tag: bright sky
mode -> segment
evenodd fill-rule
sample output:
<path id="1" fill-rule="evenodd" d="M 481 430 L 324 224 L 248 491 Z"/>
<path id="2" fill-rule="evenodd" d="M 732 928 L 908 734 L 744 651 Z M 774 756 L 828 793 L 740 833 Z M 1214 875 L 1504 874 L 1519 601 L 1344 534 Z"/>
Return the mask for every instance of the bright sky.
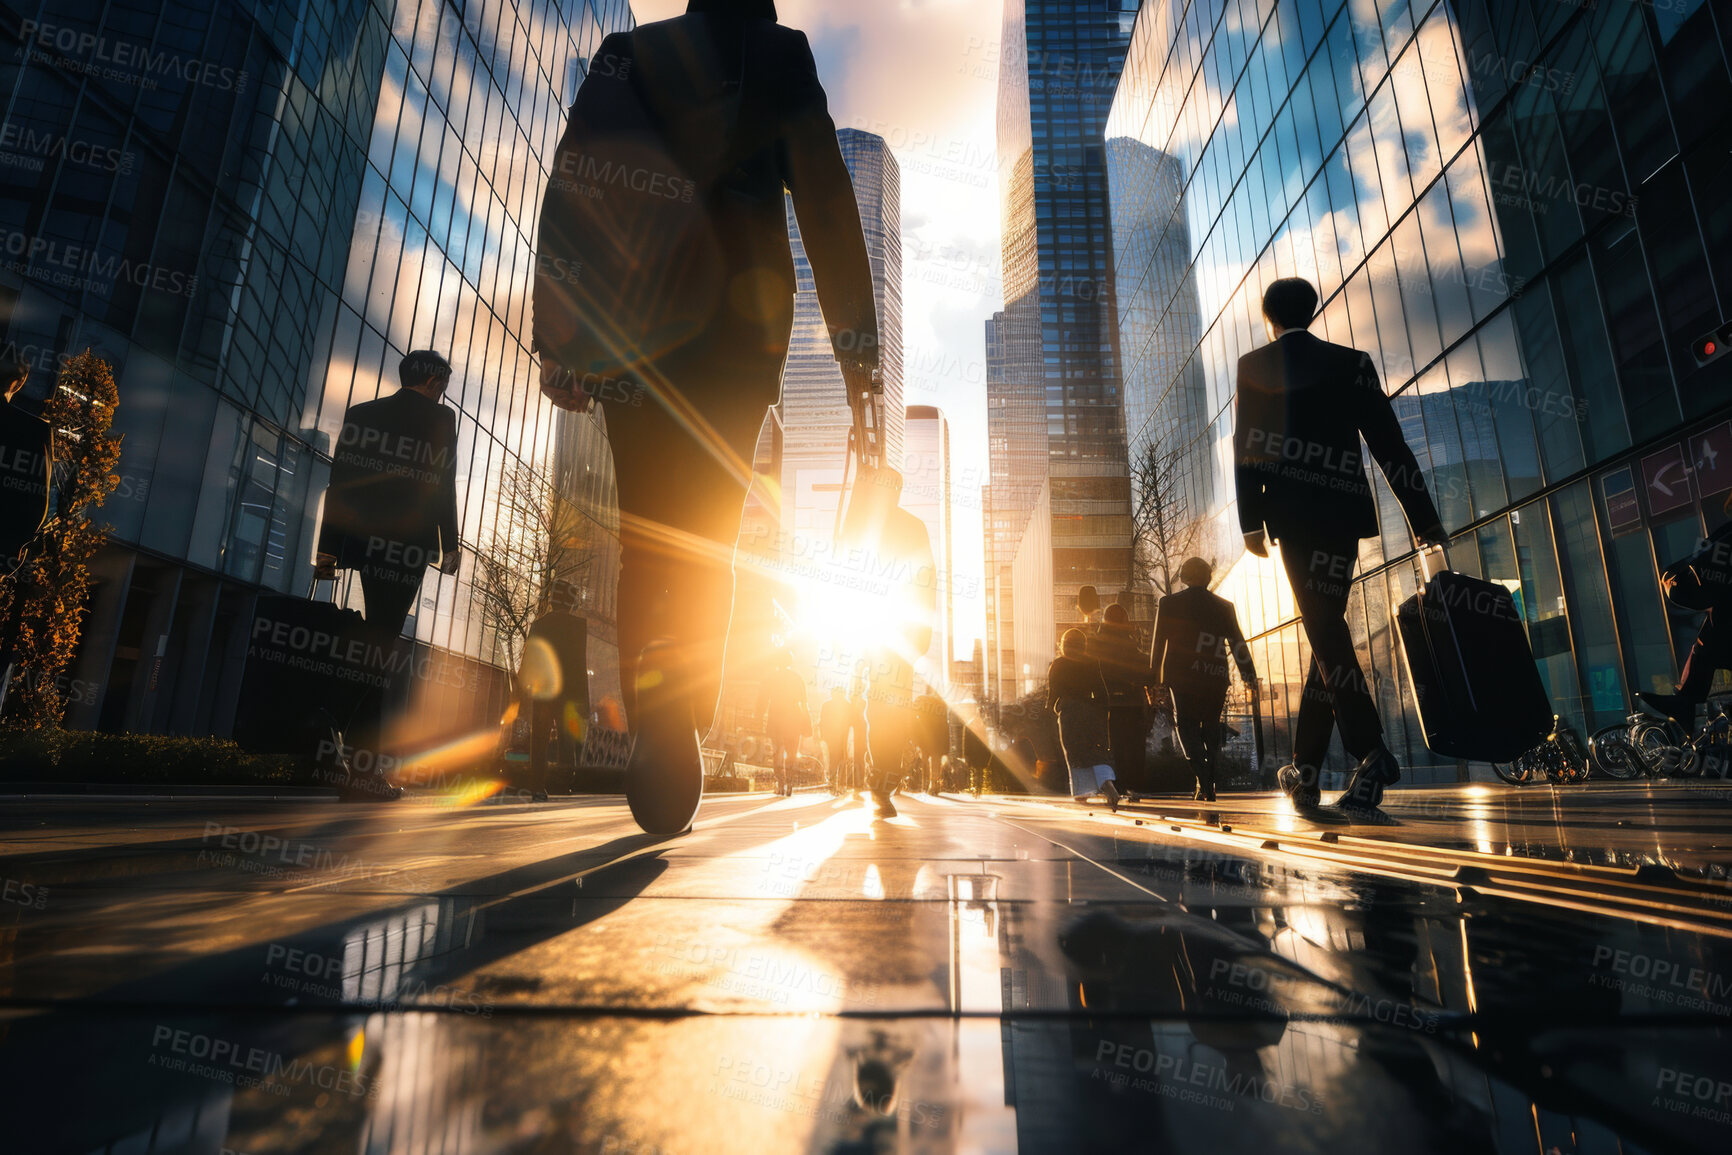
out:
<path id="1" fill-rule="evenodd" d="M 1002 305 L 999 277 L 999 214 L 995 149 L 995 101 L 1002 0 L 777 0 L 781 23 L 804 31 L 811 40 L 836 124 L 884 136 L 900 163 L 902 184 L 903 284 L 906 402 L 939 406 L 951 423 L 957 634 L 954 657 L 967 658 L 984 627 L 981 491 L 987 475 L 985 423 L 984 320 Z M 686 0 L 632 0 L 640 23 L 682 14 Z"/>

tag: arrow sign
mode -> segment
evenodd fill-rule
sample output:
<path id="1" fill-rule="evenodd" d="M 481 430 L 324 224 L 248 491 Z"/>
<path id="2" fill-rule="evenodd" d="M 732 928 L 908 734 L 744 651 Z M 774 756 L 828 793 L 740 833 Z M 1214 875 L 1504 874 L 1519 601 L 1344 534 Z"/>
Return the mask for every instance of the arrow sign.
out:
<path id="1" fill-rule="evenodd" d="M 1691 499 L 1684 445 L 1674 444 L 1666 449 L 1641 459 L 1641 469 L 1651 515 L 1658 516 L 1690 505 Z"/>
<path id="2" fill-rule="evenodd" d="M 1732 421 L 1728 421 L 1689 438 L 1690 459 L 1694 466 L 1698 492 L 1704 495 L 1722 492 L 1732 488 Z"/>

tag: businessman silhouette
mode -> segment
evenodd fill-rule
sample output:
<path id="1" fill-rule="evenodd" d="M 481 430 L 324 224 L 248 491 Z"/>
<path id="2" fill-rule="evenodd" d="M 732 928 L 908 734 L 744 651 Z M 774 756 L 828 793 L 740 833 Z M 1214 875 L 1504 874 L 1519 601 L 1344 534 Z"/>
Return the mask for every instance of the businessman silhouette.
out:
<path id="1" fill-rule="evenodd" d="M 1217 801 L 1215 767 L 1220 748 L 1221 718 L 1230 681 L 1229 657 L 1253 696 L 1257 691 L 1256 673 L 1232 603 L 1208 590 L 1213 568 L 1203 558 L 1193 557 L 1181 564 L 1179 576 L 1187 588 L 1160 598 L 1150 658 L 1157 680 L 1167 688 L 1172 700 L 1175 732 L 1196 776 L 1195 801 Z"/>
<path id="2" fill-rule="evenodd" d="M 636 740 L 627 798 L 644 829 L 670 834 L 688 826 L 702 789 L 699 739 L 714 721 L 733 594 L 732 558 L 760 425 L 776 398 L 791 331 L 795 285 L 783 190 L 790 192 L 835 353 L 850 379 L 868 378 L 879 367 L 878 329 L 870 266 L 854 195 L 806 36 L 778 25 L 770 0 L 693 0 L 685 15 L 612 35 L 601 44 L 577 96 L 544 201 L 535 292 L 534 341 L 542 360 L 542 391 L 566 408 L 603 407 L 615 462 L 622 529 L 622 564 L 617 612 L 623 691 Z"/>
<path id="3" fill-rule="evenodd" d="M 395 393 L 348 408 L 335 451 L 319 540 L 316 574 L 332 577 L 337 569 L 356 569 L 363 593 L 368 641 L 381 654 L 389 654 L 418 595 L 427 566 L 437 564 L 442 573 L 456 574 L 460 556 L 456 494 L 457 440 L 455 411 L 440 403 L 453 371 L 438 352 L 419 350 L 408 353 L 399 364 L 400 389 Z M 355 708 L 363 729 L 351 746 L 371 751 L 376 761 L 382 746 L 388 690 L 377 688 L 368 691 L 369 701 Z"/>
<path id="4" fill-rule="evenodd" d="M 1369 354 L 1321 340 L 1308 331 L 1319 299 L 1313 286 L 1300 277 L 1273 281 L 1262 299 L 1271 342 L 1240 357 L 1237 376 L 1235 446 L 1237 500 L 1246 549 L 1266 557 L 1268 541 L 1280 542 L 1282 559 L 1313 655 L 1294 729 L 1294 762 L 1277 773 L 1283 790 L 1303 806 L 1319 802 L 1318 773 L 1334 725 L 1339 725 L 1343 746 L 1360 763 L 1337 805 L 1348 810 L 1377 807 L 1385 786 L 1399 779 L 1400 765 L 1384 745 L 1381 724 L 1358 663 L 1345 615 L 1360 539 L 1378 533 L 1376 508 L 1360 450 L 1361 437 L 1380 467 L 1422 544 L 1442 544 L 1447 539 L 1414 454 L 1407 444 Z"/>

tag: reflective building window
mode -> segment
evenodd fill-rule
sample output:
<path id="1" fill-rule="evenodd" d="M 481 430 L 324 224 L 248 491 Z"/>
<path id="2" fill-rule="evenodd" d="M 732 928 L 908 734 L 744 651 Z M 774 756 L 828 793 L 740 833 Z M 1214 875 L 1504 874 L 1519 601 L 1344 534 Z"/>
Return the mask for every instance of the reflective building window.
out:
<path id="1" fill-rule="evenodd" d="M 1688 344 L 1732 313 L 1725 199 L 1711 184 L 1726 177 L 1724 117 L 1704 114 L 1702 92 L 1726 94 L 1731 76 L 1711 5 L 1558 5 L 1529 0 L 1460 0 L 1392 5 L 1326 0 L 1152 0 L 1142 6 L 1105 135 L 1127 436 L 1133 461 L 1150 444 L 1185 455 L 1196 471 L 1221 587 L 1263 635 L 1281 757 L 1306 648 L 1290 602 L 1267 591 L 1286 582 L 1277 565 L 1243 555 L 1233 508 L 1230 444 L 1236 359 L 1265 340 L 1259 298 L 1272 278 L 1304 275 L 1321 289 L 1317 334 L 1371 353 L 1452 535 L 1451 566 L 1508 586 L 1516 595 L 1556 710 L 1580 728 L 1616 721 L 1634 690 L 1670 685 L 1688 636 L 1669 638 L 1653 574 L 1721 520 L 1728 485 L 1695 460 L 1732 396 L 1732 360 L 1697 366 Z M 1387 644 L 1389 613 L 1412 588 L 1413 546 L 1404 518 L 1379 479 L 1380 536 L 1361 548 L 1361 656 L 1397 755 L 1422 766 L 1433 761 L 1419 737 L 1398 647 Z M 1621 477 L 1637 503 L 1608 506 L 1604 481 Z"/>

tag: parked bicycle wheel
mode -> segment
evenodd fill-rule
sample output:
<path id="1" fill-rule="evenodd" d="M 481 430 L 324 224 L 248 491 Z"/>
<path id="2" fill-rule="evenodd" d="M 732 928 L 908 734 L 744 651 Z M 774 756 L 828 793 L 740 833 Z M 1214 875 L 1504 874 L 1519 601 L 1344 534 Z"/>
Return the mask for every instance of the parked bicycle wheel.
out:
<path id="1" fill-rule="evenodd" d="M 1685 761 L 1685 745 L 1687 737 L 1675 723 L 1640 716 L 1629 724 L 1629 740 L 1652 776 L 1672 776 L 1680 773 L 1681 764 Z"/>
<path id="2" fill-rule="evenodd" d="M 1525 786 L 1543 780 L 1544 774 L 1538 760 L 1531 750 L 1518 756 L 1509 764 L 1493 763 L 1494 772 L 1504 781 L 1517 786 Z"/>
<path id="3" fill-rule="evenodd" d="M 1623 780 L 1646 776 L 1649 770 L 1640 753 L 1629 740 L 1628 725 L 1619 723 L 1605 727 L 1591 736 L 1589 744 L 1593 768 L 1608 778 Z"/>

